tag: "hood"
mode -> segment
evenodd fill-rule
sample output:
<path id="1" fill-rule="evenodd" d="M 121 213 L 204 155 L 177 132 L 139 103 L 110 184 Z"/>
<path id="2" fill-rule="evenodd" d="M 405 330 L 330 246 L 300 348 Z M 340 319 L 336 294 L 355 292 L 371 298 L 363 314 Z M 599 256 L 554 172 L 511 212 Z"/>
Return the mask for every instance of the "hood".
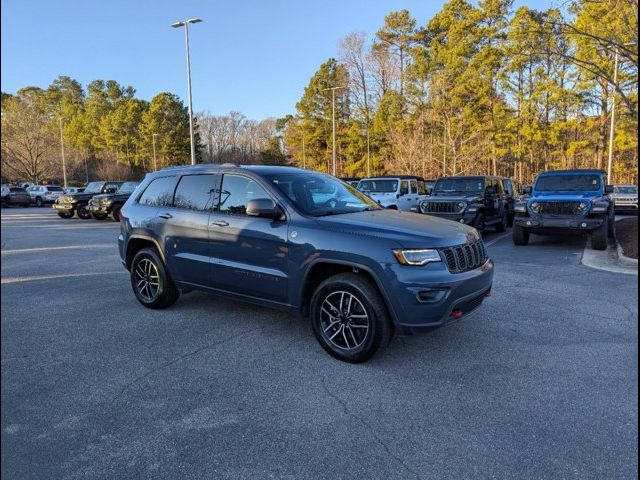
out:
<path id="1" fill-rule="evenodd" d="M 564 194 L 555 192 L 536 192 L 534 196 L 530 197 L 529 201 L 533 202 L 534 201 L 586 201 L 593 200 L 602 196 L 598 193 L 593 192 L 581 193 L 568 193 Z"/>
<path id="2" fill-rule="evenodd" d="M 64 202 L 64 201 L 68 202 L 69 200 L 74 201 L 79 201 L 88 200 L 92 198 L 94 196 L 98 194 L 94 193 L 76 193 L 74 194 L 64 194 L 59 197 L 60 200 Z"/>
<path id="3" fill-rule="evenodd" d="M 126 200 L 132 194 L 128 193 L 115 193 L 111 194 L 99 194 L 93 195 L 93 198 L 99 200 L 103 199 L 120 200 Z"/>
<path id="4" fill-rule="evenodd" d="M 479 235 L 475 229 L 466 225 L 440 218 L 416 213 L 385 209 L 322 217 L 317 218 L 318 223 L 328 229 L 354 235 L 388 239 L 398 242 L 403 248 L 419 248 L 448 247 L 467 243 L 479 239 Z"/>
<path id="5" fill-rule="evenodd" d="M 432 194 L 429 198 L 425 199 L 428 200 L 432 199 L 436 201 L 454 201 L 458 202 L 460 201 L 464 201 L 468 203 L 476 201 L 480 201 L 484 198 L 480 195 L 471 193 L 473 194 L 464 195 L 442 194 Z"/>

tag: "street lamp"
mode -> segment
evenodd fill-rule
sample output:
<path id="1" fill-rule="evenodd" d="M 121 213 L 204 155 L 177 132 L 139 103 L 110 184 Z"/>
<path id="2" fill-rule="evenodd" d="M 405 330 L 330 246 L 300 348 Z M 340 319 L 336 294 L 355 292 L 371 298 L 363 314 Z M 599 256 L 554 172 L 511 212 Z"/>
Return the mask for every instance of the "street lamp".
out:
<path id="1" fill-rule="evenodd" d="M 154 133 L 152 135 L 152 139 L 153 157 L 154 171 L 157 171 L 156 154 L 156 149 L 155 138 L 160 134 Z"/>
<path id="2" fill-rule="evenodd" d="M 195 147 L 193 125 L 193 118 L 192 99 L 191 86 L 190 55 L 188 25 L 190 24 L 202 22 L 202 20 L 198 18 L 193 18 L 184 21 L 173 23 L 170 27 L 177 28 L 184 27 L 185 35 L 186 58 L 188 90 L 188 106 L 189 122 L 190 136 L 191 158 L 191 164 L 196 165 L 195 152 Z"/>
<path id="3" fill-rule="evenodd" d="M 335 108 L 335 91 L 339 89 L 344 89 L 348 87 L 342 86 L 336 86 L 323 89 L 321 91 L 331 90 L 332 94 L 332 143 L 333 141 L 332 150 L 332 175 L 336 177 L 336 141 Z"/>
<path id="4" fill-rule="evenodd" d="M 614 75 L 613 84 L 611 114 L 608 157 L 607 170 L 607 177 L 609 182 L 612 183 L 613 150 L 615 130 L 615 115 L 616 93 L 618 71 L 619 55 L 619 50 L 617 46 L 615 47 L 614 66 Z M 623 44 L 623 46 L 629 46 L 636 45 L 636 41 Z"/>
<path id="5" fill-rule="evenodd" d="M 63 172 L 63 181 L 64 187 L 66 190 L 67 186 L 66 167 L 64 147 L 63 128 L 63 119 L 61 116 L 59 119 L 60 132 L 61 146 L 61 153 Z"/>

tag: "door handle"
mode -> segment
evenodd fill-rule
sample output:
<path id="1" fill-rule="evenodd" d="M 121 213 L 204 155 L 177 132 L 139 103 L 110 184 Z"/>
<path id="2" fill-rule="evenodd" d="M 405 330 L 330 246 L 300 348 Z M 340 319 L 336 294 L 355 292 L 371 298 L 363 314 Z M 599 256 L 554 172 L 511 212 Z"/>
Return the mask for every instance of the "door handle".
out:
<path id="1" fill-rule="evenodd" d="M 171 219 L 172 217 L 173 216 L 169 213 L 164 213 L 157 215 L 161 218 L 166 219 Z"/>
<path id="2" fill-rule="evenodd" d="M 213 225 L 221 227 L 225 227 L 229 225 L 229 223 L 223 220 L 216 220 L 218 221 L 213 221 L 212 224 Z"/>

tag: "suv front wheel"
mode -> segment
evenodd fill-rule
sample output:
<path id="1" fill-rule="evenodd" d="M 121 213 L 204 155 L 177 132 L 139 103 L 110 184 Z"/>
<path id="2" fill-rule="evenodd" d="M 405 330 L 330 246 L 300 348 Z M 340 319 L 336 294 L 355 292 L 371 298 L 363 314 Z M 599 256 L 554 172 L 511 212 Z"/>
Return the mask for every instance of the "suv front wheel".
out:
<path id="1" fill-rule="evenodd" d="M 165 308 L 175 303 L 179 296 L 179 292 L 169 277 L 162 261 L 156 251 L 150 248 L 145 248 L 136 253 L 131 265 L 130 272 L 131 284 L 137 299 L 143 305 L 148 308 L 157 309 Z"/>
<path id="2" fill-rule="evenodd" d="M 322 282 L 312 297 L 310 314 L 313 331 L 321 346 L 330 354 L 340 360 L 352 363 L 364 362 L 389 343 L 393 335 L 393 326 L 383 300 L 377 288 L 367 279 L 356 273 L 343 273 L 331 277 Z"/>

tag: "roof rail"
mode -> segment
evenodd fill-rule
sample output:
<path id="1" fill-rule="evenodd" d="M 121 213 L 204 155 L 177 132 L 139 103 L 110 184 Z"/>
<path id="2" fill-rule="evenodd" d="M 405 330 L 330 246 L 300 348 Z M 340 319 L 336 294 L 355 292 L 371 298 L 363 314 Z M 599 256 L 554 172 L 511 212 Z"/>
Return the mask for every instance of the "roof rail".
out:
<path id="1" fill-rule="evenodd" d="M 222 167 L 238 167 L 238 165 L 233 163 L 227 162 L 220 165 Z"/>

